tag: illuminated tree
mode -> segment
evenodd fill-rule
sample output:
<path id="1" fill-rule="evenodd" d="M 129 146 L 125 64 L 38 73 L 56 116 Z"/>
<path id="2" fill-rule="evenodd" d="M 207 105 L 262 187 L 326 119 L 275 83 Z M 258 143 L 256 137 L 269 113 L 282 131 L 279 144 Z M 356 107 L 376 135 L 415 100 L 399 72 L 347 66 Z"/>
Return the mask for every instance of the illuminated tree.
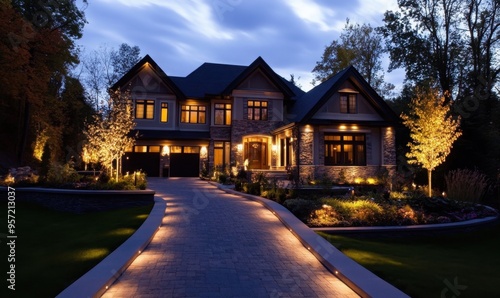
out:
<path id="1" fill-rule="evenodd" d="M 87 143 L 84 148 L 84 153 L 87 155 L 82 157 L 90 161 L 96 161 L 101 162 L 103 166 L 112 177 L 114 174 L 117 182 L 121 171 L 121 158 L 124 154 L 126 149 L 132 147 L 135 143 L 135 137 L 130 136 L 130 132 L 135 126 L 133 115 L 133 107 L 129 92 L 123 92 L 117 91 L 111 93 L 109 105 L 110 107 L 109 111 L 100 113 L 94 117 L 94 122 L 88 125 L 84 133 L 87 138 Z"/>
<path id="2" fill-rule="evenodd" d="M 415 95 L 410 104 L 411 109 L 408 115 L 402 114 L 403 123 L 410 129 L 410 136 L 413 141 L 408 144 L 410 151 L 407 155 L 410 164 L 418 164 L 427 169 L 428 175 L 428 179 L 429 197 L 432 196 L 432 171 L 445 160 L 451 150 L 453 143 L 460 137 L 461 133 L 459 127 L 460 123 L 460 119 L 453 119 L 450 114 L 450 105 L 445 102 L 445 96 L 439 96 L 437 90 L 430 89 L 430 90 L 417 89 Z"/>

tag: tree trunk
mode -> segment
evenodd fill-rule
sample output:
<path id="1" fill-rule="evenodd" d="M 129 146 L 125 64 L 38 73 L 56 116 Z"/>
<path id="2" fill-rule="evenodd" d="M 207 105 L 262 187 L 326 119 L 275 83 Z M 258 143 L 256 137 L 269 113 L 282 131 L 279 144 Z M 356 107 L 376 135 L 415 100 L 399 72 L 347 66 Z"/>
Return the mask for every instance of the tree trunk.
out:
<path id="1" fill-rule="evenodd" d="M 428 170 L 428 195 L 430 199 L 432 196 L 432 171 L 430 170 Z"/>

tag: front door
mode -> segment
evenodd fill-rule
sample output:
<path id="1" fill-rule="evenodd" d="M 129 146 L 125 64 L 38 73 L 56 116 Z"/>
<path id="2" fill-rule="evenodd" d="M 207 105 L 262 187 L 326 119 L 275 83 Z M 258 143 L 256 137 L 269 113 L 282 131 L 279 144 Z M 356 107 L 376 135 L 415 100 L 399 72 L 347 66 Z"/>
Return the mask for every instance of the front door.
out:
<path id="1" fill-rule="evenodd" d="M 267 143 L 261 142 L 248 142 L 246 147 L 247 151 L 248 167 L 250 169 L 268 169 L 267 162 Z"/>

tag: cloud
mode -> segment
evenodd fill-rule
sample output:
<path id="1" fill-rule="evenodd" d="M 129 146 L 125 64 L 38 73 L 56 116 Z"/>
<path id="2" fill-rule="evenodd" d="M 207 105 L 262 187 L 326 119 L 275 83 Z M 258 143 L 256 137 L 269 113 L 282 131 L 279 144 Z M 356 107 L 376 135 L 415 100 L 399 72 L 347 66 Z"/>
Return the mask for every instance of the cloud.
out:
<path id="1" fill-rule="evenodd" d="M 105 2 L 113 2 L 115 5 L 120 4 L 135 9 L 142 9 L 146 8 L 149 12 L 152 9 L 168 10 L 181 17 L 184 25 L 191 33 L 210 39 L 233 39 L 234 37 L 232 33 L 225 30 L 216 22 L 214 12 L 218 12 L 219 7 L 215 4 L 219 1 L 208 1 L 182 0 L 170 0 L 166 1 L 162 0 L 144 0 L 140 1 L 132 0 L 102 0 Z M 168 12 L 165 17 L 168 17 Z"/>
<path id="2" fill-rule="evenodd" d="M 322 31 L 332 31 L 336 30 L 335 26 L 331 25 L 336 16 L 335 11 L 329 6 L 324 5 L 320 5 L 313 1 L 307 0 L 283 0 L 283 3 L 287 5 L 299 19 L 308 24 L 314 25 L 318 29 Z"/>
<path id="3" fill-rule="evenodd" d="M 141 47 L 141 55 L 149 54 L 170 76 L 185 76 L 204 62 L 210 62 L 243 65 L 248 65 L 260 55 L 279 74 L 288 79 L 292 73 L 297 77 L 301 77 L 300 83 L 305 90 L 310 89 L 311 71 L 323 53 L 325 46 L 338 37 L 345 24 L 346 17 L 357 23 L 369 22 L 373 25 L 380 25 L 383 16 L 385 0 L 362 1 L 358 0 L 346 1 L 316 0 L 187 0 L 93 0 L 85 12 L 89 22 L 84 29 L 84 35 L 79 44 L 90 50 L 96 49 L 103 44 L 116 48 L 123 42 Z M 392 6 L 397 0 L 390 0 Z"/>

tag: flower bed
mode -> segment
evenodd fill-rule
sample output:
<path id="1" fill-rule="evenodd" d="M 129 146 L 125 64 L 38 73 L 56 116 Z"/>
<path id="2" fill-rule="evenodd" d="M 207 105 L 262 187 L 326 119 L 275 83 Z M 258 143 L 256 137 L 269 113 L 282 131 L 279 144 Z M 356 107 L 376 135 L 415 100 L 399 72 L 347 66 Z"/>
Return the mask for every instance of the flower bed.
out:
<path id="1" fill-rule="evenodd" d="M 283 204 L 303 222 L 312 227 L 335 227 L 358 226 L 396 226 L 426 224 L 448 223 L 499 215 L 494 209 L 488 207 L 467 202 L 459 202 L 446 198 L 441 197 L 429 198 L 397 194 L 383 197 L 369 197 L 365 196 L 342 198 L 301 199 L 299 198 L 286 200 Z"/>

